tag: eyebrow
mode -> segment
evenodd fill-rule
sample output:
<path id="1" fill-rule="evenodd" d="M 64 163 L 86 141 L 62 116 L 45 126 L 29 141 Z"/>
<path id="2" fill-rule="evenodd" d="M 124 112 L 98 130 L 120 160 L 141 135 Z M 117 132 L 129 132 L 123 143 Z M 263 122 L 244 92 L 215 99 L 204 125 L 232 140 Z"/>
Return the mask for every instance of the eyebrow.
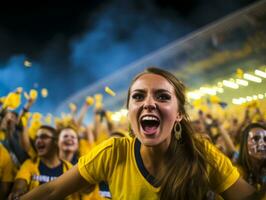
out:
<path id="1" fill-rule="evenodd" d="M 132 91 L 132 93 L 135 92 L 139 92 L 144 93 L 146 91 L 143 89 L 136 89 Z"/>
<path id="2" fill-rule="evenodd" d="M 158 93 L 168 92 L 166 93 L 172 93 L 168 90 L 164 89 L 156 89 L 154 90 Z M 146 90 L 144 89 L 136 89 L 131 92 L 133 93 L 134 92 L 138 92 L 145 93 Z"/>

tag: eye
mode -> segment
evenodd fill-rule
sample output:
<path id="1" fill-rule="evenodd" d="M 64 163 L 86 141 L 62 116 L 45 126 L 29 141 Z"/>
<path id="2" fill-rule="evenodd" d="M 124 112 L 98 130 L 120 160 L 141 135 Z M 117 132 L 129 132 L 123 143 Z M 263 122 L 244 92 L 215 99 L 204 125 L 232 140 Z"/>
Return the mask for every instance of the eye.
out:
<path id="1" fill-rule="evenodd" d="M 133 99 L 137 101 L 143 100 L 144 98 L 144 94 L 140 93 L 134 93 L 132 96 Z"/>
<path id="2" fill-rule="evenodd" d="M 260 138 L 260 136 L 254 136 L 253 139 L 255 142 L 258 142 Z"/>
<path id="3" fill-rule="evenodd" d="M 161 93 L 157 95 L 157 99 L 160 101 L 166 101 L 171 99 L 171 96 L 169 94 L 163 93 Z"/>

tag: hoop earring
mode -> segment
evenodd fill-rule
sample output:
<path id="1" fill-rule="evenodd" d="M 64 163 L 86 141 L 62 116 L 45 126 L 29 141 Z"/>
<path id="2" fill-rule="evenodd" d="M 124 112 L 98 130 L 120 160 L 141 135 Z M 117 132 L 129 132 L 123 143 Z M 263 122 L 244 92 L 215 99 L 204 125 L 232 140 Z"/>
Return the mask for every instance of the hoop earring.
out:
<path id="1" fill-rule="evenodd" d="M 178 122 L 176 122 L 174 126 L 174 135 L 176 139 L 176 140 L 180 140 L 182 136 L 181 134 L 182 132 L 182 128 L 180 123 Z M 178 130 L 177 128 L 178 126 Z"/>

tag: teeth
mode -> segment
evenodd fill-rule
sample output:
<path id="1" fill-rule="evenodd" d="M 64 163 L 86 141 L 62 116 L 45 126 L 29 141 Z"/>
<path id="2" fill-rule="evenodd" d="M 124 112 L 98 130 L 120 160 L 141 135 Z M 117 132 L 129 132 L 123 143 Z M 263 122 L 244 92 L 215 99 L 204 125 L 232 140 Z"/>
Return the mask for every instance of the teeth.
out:
<path id="1" fill-rule="evenodd" d="M 146 116 L 141 119 L 143 120 L 152 120 L 159 121 L 156 117 L 150 116 Z"/>

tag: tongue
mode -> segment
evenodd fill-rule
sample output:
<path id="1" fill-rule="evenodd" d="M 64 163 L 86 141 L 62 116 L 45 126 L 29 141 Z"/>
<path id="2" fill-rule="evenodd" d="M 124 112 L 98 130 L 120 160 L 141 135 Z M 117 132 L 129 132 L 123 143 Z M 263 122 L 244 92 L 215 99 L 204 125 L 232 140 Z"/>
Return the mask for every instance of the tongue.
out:
<path id="1" fill-rule="evenodd" d="M 156 132 L 157 128 L 156 126 L 146 126 L 144 129 L 144 130 L 146 133 L 147 134 L 154 134 Z"/>

